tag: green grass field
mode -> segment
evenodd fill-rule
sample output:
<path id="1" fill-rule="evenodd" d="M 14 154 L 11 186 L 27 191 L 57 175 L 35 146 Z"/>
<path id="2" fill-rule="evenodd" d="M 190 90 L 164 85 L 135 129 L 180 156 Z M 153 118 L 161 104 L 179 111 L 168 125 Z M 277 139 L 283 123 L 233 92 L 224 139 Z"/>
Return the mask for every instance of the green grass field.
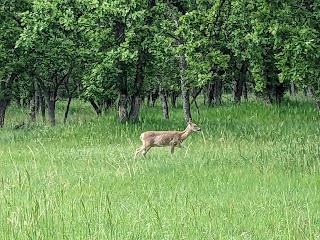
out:
<path id="1" fill-rule="evenodd" d="M 177 149 L 172 159 L 169 148 L 152 148 L 145 159 L 140 154 L 135 162 L 132 154 L 141 144 L 139 136 L 142 131 L 150 130 L 185 129 L 181 108 L 173 110 L 169 121 L 162 120 L 161 107 L 142 108 L 141 121 L 136 125 L 118 123 L 115 110 L 97 118 L 90 106 L 83 103 L 73 103 L 68 124 L 51 127 L 42 123 L 30 124 L 20 130 L 12 130 L 13 126 L 27 117 L 27 110 L 18 110 L 13 106 L 8 109 L 5 128 L 0 131 L 0 205 L 0 239 L 192 239 L 224 239 L 228 240 L 247 239 L 320 239 L 320 117 L 313 102 L 302 100 L 285 103 L 280 106 L 267 106 L 262 103 L 253 101 L 236 106 L 228 103 L 218 108 L 202 107 L 200 117 L 194 112 L 194 120 L 203 130 L 204 136 L 194 133 L 184 143 L 188 152 Z M 62 122 L 64 104 L 60 103 L 58 107 L 58 122 Z"/>

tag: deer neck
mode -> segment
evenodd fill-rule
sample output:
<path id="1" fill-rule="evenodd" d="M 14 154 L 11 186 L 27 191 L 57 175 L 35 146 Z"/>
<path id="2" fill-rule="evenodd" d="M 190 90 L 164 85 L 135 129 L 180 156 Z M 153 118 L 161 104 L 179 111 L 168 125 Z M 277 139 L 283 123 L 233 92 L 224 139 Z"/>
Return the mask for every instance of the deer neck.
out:
<path id="1" fill-rule="evenodd" d="M 181 141 L 185 140 L 192 132 L 191 128 L 190 130 L 189 127 L 188 127 L 183 131 L 181 133 Z"/>

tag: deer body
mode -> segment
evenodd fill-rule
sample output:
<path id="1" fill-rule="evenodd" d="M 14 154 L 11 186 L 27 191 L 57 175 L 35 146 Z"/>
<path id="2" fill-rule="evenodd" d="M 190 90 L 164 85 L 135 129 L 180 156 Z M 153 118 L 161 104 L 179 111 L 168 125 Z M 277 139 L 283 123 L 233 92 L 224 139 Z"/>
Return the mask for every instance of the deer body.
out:
<path id="1" fill-rule="evenodd" d="M 142 142 L 142 146 L 136 150 L 134 158 L 136 158 L 137 154 L 141 152 L 144 157 L 148 151 L 153 147 L 163 147 L 170 146 L 171 148 L 171 154 L 175 153 L 174 152 L 174 148 L 176 147 L 184 149 L 184 147 L 180 144 L 194 131 L 201 131 L 201 130 L 196 124 L 189 122 L 187 128 L 183 131 L 148 131 L 141 134 L 140 138 Z"/>

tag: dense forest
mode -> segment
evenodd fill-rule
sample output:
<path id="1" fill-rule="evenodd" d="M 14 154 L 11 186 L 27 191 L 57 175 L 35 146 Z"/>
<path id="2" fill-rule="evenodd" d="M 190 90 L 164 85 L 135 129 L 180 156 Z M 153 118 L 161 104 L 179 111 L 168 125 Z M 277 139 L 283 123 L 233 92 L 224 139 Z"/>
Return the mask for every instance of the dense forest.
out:
<path id="1" fill-rule="evenodd" d="M 72 99 L 78 98 L 91 103 L 98 115 L 115 105 L 118 110 L 119 121 L 136 122 L 139 118 L 139 110 L 142 101 L 147 101 L 151 106 L 156 98 L 161 99 L 164 118 L 170 118 L 169 106 L 175 107 L 177 98 L 181 96 L 185 121 L 192 119 L 190 108 L 191 104 L 197 105 L 197 97 L 201 94 L 204 104 L 211 106 L 221 105 L 223 93 L 232 94 L 233 101 L 237 103 L 246 98 L 249 91 L 269 104 L 280 103 L 289 90 L 293 95 L 298 91 L 305 92 L 315 100 L 316 105 L 320 111 L 320 31 L 320 0 L 290 0 L 286 1 L 246 0 L 134 0 L 2 0 L 0 4 L 0 127 L 4 126 L 6 109 L 11 104 L 30 108 L 30 120 L 34 121 L 40 114 L 44 119 L 47 111 L 52 126 L 56 123 L 55 114 L 56 102 L 62 99 L 68 101 L 65 117 L 66 121 Z"/>

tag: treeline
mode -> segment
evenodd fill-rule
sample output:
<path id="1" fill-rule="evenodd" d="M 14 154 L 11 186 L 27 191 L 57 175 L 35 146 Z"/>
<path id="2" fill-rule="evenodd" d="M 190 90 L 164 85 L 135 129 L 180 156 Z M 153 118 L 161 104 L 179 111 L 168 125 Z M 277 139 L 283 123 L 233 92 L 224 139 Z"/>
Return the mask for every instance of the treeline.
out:
<path id="1" fill-rule="evenodd" d="M 47 111 L 52 125 L 56 124 L 55 115 L 56 102 L 61 98 L 68 100 L 65 116 L 66 121 L 71 100 L 78 97 L 90 102 L 98 114 L 116 104 L 119 112 L 119 121 L 138 121 L 141 100 L 161 97 L 164 118 L 169 118 L 168 99 L 175 105 L 177 96 L 182 98 L 185 121 L 191 120 L 190 104 L 203 92 L 206 105 L 220 105 L 223 92 L 233 93 L 234 101 L 239 102 L 251 91 L 269 103 L 281 102 L 286 91 L 290 89 L 294 91 L 308 89 L 314 98 L 320 111 L 320 87 L 319 80 L 320 66 L 320 0 L 298 0 L 278 1 L 256 0 L 70 0 L 2 0 L 0 4 L 0 128 L 4 125 L 6 110 L 10 103 L 22 104 L 30 107 L 30 119 L 34 121 L 39 111 L 44 119 Z"/>

